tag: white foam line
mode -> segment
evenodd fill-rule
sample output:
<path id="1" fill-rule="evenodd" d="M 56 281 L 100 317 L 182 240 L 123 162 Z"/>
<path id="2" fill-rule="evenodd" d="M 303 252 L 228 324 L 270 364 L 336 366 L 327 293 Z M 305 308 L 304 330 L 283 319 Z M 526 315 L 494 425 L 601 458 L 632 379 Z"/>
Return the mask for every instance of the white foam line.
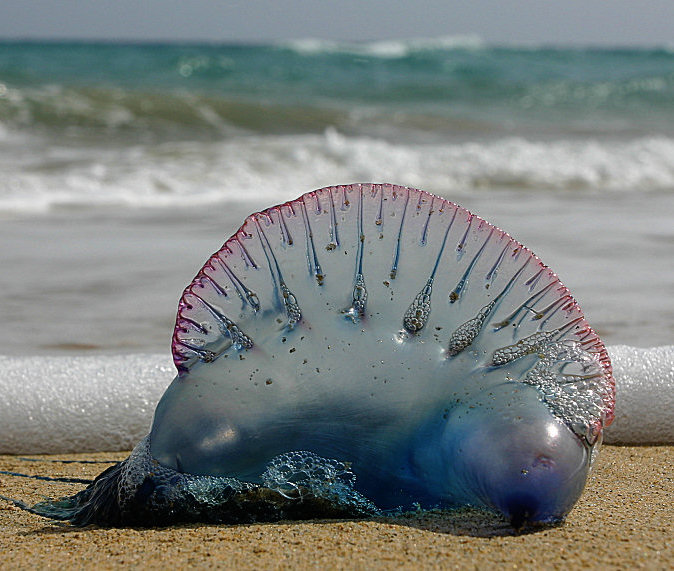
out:
<path id="1" fill-rule="evenodd" d="M 128 450 L 148 432 L 156 404 L 175 374 L 170 355 L 138 354 L 121 356 L 52 356 L 0 357 L 0 453 L 24 454 Z"/>
<path id="2" fill-rule="evenodd" d="M 614 422 L 607 428 L 604 442 L 618 444 L 674 444 L 674 345 L 649 348 L 637 348 L 624 345 L 607 347 L 612 362 L 616 386 L 616 414 Z"/>
<path id="3" fill-rule="evenodd" d="M 114 356 L 30 356 L 20 357 L 0 356 L 0 453 L 17 454 L 58 453 L 125 450 L 133 447 L 149 430 L 155 405 L 174 376 L 175 371 L 169 354 L 139 354 Z M 617 386 L 616 418 L 605 434 L 605 442 L 622 444 L 674 443 L 674 345 L 644 349 L 625 346 L 609 347 Z"/>

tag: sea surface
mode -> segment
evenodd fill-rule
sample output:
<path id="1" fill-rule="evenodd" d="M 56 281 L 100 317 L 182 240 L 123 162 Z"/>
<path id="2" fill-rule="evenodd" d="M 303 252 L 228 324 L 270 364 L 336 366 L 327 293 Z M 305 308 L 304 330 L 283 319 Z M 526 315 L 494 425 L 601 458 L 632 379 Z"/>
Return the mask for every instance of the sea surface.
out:
<path id="1" fill-rule="evenodd" d="M 569 287 L 606 343 L 648 347 L 674 343 L 674 51 L 670 49 L 602 49 L 490 46 L 475 38 L 443 38 L 351 44 L 306 40 L 267 45 L 181 45 L 58 43 L 0 43 L 0 355 L 168 353 L 177 299 L 206 258 L 236 230 L 247 214 L 323 186 L 355 182 L 389 182 L 418 187 L 455 201 L 503 229 L 535 251 Z"/>

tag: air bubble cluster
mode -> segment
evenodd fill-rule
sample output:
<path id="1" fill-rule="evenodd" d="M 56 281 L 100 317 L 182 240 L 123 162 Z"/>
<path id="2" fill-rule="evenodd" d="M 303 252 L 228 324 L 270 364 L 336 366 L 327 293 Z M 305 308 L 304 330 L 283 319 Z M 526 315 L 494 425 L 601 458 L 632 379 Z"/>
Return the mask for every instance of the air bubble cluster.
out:
<path id="1" fill-rule="evenodd" d="M 304 499 L 307 495 L 325 499 L 341 507 L 351 507 L 369 513 L 374 513 L 378 511 L 375 505 L 360 494 L 354 490 L 356 477 L 347 464 L 333 459 L 327 459 L 307 451 L 292 451 L 275 457 L 267 466 L 266 471 L 262 475 L 263 485 L 290 499 Z"/>
<path id="2" fill-rule="evenodd" d="M 596 356 L 582 349 L 580 343 L 572 341 L 564 341 L 549 344 L 542 349 L 538 362 L 521 381 L 536 387 L 540 392 L 544 401 L 554 415 L 564 422 L 577 434 L 587 439 L 589 444 L 594 444 L 597 436 L 597 427 L 604 424 L 604 403 L 610 394 L 611 388 Z"/>

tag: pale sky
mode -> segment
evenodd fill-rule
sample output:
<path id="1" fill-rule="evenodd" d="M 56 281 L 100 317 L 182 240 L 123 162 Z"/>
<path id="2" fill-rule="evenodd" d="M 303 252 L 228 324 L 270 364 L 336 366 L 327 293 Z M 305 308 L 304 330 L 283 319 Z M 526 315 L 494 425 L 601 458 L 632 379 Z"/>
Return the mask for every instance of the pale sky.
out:
<path id="1" fill-rule="evenodd" d="M 488 43 L 674 46 L 674 0 L 418 0 L 414 1 L 368 0 L 85 0 L 0 0 L 0 39 L 68 39 L 248 42 L 311 38 L 353 41 L 404 38 L 422 38 L 474 34 Z"/>

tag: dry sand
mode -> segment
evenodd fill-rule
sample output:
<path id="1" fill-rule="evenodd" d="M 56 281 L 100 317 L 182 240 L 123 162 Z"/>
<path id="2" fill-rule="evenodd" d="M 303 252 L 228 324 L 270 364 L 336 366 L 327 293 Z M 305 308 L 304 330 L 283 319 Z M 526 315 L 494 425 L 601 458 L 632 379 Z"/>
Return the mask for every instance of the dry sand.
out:
<path id="1" fill-rule="evenodd" d="M 188 525 L 149 529 L 76 528 L 51 522 L 23 511 L 0 499 L 0 569 L 39 568 L 238 568 L 458 568 L 462 569 L 507 568 L 621 568 L 674 569 L 674 446 L 626 447 L 605 446 L 584 494 L 563 526 L 516 535 L 502 520 L 476 512 L 449 513 L 445 512 L 422 513 L 395 519 L 380 518 L 366 521 L 321 521 L 229 526 L 221 525 Z M 71 494 L 82 486 L 0 475 L 0 494 L 33 503 L 43 497 Z M 49 456 L 40 456 L 40 462 L 27 462 L 11 456 L 0 456 L 0 469 L 33 474 L 92 477 L 106 466 L 99 464 L 65 464 L 48 462 Z M 122 459 L 125 454 L 65 455 L 59 459 Z"/>

